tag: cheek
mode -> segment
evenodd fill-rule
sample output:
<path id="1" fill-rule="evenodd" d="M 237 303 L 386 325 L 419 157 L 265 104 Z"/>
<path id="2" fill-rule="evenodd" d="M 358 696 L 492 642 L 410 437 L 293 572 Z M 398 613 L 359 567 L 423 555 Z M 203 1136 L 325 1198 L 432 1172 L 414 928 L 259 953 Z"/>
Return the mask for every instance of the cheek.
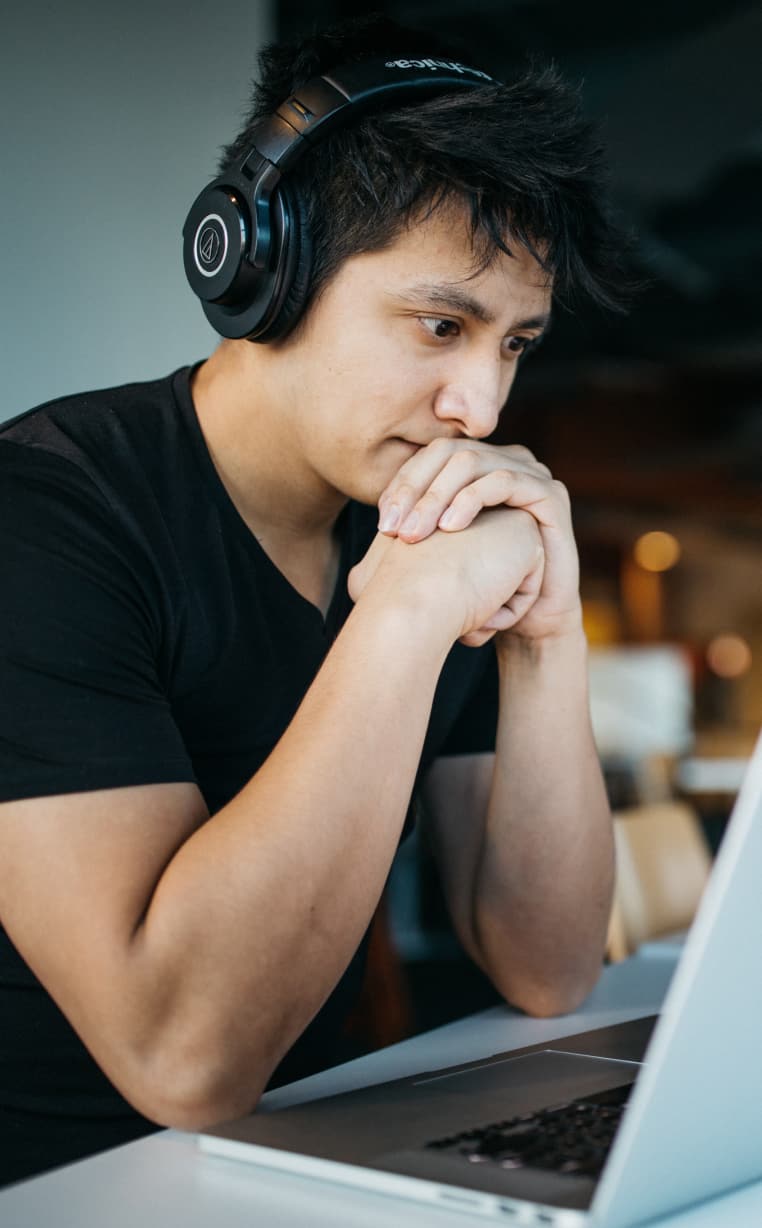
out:
<path id="1" fill-rule="evenodd" d="M 312 400 L 309 419 L 313 445 L 325 454 L 329 452 L 338 464 L 360 463 L 371 466 L 379 473 L 401 465 L 409 457 L 402 445 L 391 442 L 389 437 L 415 435 L 420 428 L 420 419 L 432 405 L 436 383 L 433 370 L 411 359 L 397 341 L 380 336 L 378 348 L 369 349 L 367 345 L 334 348 L 329 359 L 313 369 L 311 384 L 318 392 Z"/>
<path id="2" fill-rule="evenodd" d="M 518 362 L 514 361 L 509 364 L 504 380 L 501 385 L 502 403 L 504 404 L 510 393 L 518 371 Z"/>

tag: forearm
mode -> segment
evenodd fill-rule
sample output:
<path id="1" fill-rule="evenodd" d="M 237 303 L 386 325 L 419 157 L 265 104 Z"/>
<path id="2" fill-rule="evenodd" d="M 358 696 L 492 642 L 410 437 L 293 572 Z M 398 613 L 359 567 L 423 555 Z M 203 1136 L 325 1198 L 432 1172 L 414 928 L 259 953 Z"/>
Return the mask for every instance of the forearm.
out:
<path id="1" fill-rule="evenodd" d="M 609 809 L 589 719 L 585 639 L 581 630 L 564 637 L 533 641 L 505 635 L 498 649 L 501 681 L 501 697 L 495 768 L 481 852 L 474 882 L 474 936 L 485 967 L 507 999 L 535 1014 L 557 1014 L 569 1009 L 590 990 L 600 970 L 608 922 L 613 879 L 613 847 Z"/>
<path id="2" fill-rule="evenodd" d="M 143 1025 L 146 1044 L 171 1091 L 167 1115 L 173 1124 L 197 1124 L 204 1115 L 231 1116 L 252 1108 L 273 1068 L 319 1009 L 339 979 L 367 927 L 396 850 L 424 738 L 436 683 L 449 645 L 447 635 L 435 634 L 425 617 L 369 598 L 358 605 L 338 638 L 288 730 L 254 779 L 221 811 L 183 844 L 163 873 L 132 944 L 143 1003 L 151 1006 Z"/>

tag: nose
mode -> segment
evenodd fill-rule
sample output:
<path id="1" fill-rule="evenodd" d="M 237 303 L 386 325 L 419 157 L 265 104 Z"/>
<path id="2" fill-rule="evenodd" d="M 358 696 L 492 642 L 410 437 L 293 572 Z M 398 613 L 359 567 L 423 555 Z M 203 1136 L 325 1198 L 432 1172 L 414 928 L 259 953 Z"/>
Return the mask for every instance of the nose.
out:
<path id="1" fill-rule="evenodd" d="M 449 372 L 450 377 L 443 381 L 435 394 L 433 407 L 436 417 L 456 427 L 458 433 L 471 438 L 484 438 L 493 432 L 511 386 L 515 365 L 493 360 L 486 360 L 482 357 L 480 361 L 473 362 L 467 367 L 461 366 L 458 370 Z"/>

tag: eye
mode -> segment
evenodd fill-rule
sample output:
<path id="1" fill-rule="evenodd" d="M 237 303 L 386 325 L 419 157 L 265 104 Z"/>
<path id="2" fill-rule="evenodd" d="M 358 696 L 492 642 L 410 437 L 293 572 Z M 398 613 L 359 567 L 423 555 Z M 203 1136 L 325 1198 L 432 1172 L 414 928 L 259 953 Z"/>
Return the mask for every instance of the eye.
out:
<path id="1" fill-rule="evenodd" d="M 513 353 L 523 353 L 530 349 L 535 344 L 537 339 L 517 335 L 506 338 L 505 345 L 508 350 Z"/>
<path id="2" fill-rule="evenodd" d="M 455 321 L 436 317 L 419 317 L 419 321 L 430 334 L 438 338 L 445 338 L 458 335 L 460 331 L 460 327 Z"/>

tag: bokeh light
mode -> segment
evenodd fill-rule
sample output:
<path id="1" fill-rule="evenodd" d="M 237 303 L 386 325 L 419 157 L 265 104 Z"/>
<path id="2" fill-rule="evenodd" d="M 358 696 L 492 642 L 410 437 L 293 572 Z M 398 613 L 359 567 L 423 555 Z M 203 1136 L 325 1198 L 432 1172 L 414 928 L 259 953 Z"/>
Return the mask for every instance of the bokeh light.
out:
<path id="1" fill-rule="evenodd" d="M 666 571 L 675 565 L 680 557 L 681 551 L 680 542 L 670 533 L 662 531 L 651 531 L 640 536 L 634 544 L 633 553 L 635 560 L 640 567 L 647 571 L 654 572 Z"/>
<path id="2" fill-rule="evenodd" d="M 749 644 L 740 636 L 736 634 L 726 633 L 716 636 L 709 644 L 706 651 L 706 658 L 710 669 L 717 675 L 724 678 L 738 678 L 744 674 L 750 669 L 752 661 L 752 654 Z"/>

